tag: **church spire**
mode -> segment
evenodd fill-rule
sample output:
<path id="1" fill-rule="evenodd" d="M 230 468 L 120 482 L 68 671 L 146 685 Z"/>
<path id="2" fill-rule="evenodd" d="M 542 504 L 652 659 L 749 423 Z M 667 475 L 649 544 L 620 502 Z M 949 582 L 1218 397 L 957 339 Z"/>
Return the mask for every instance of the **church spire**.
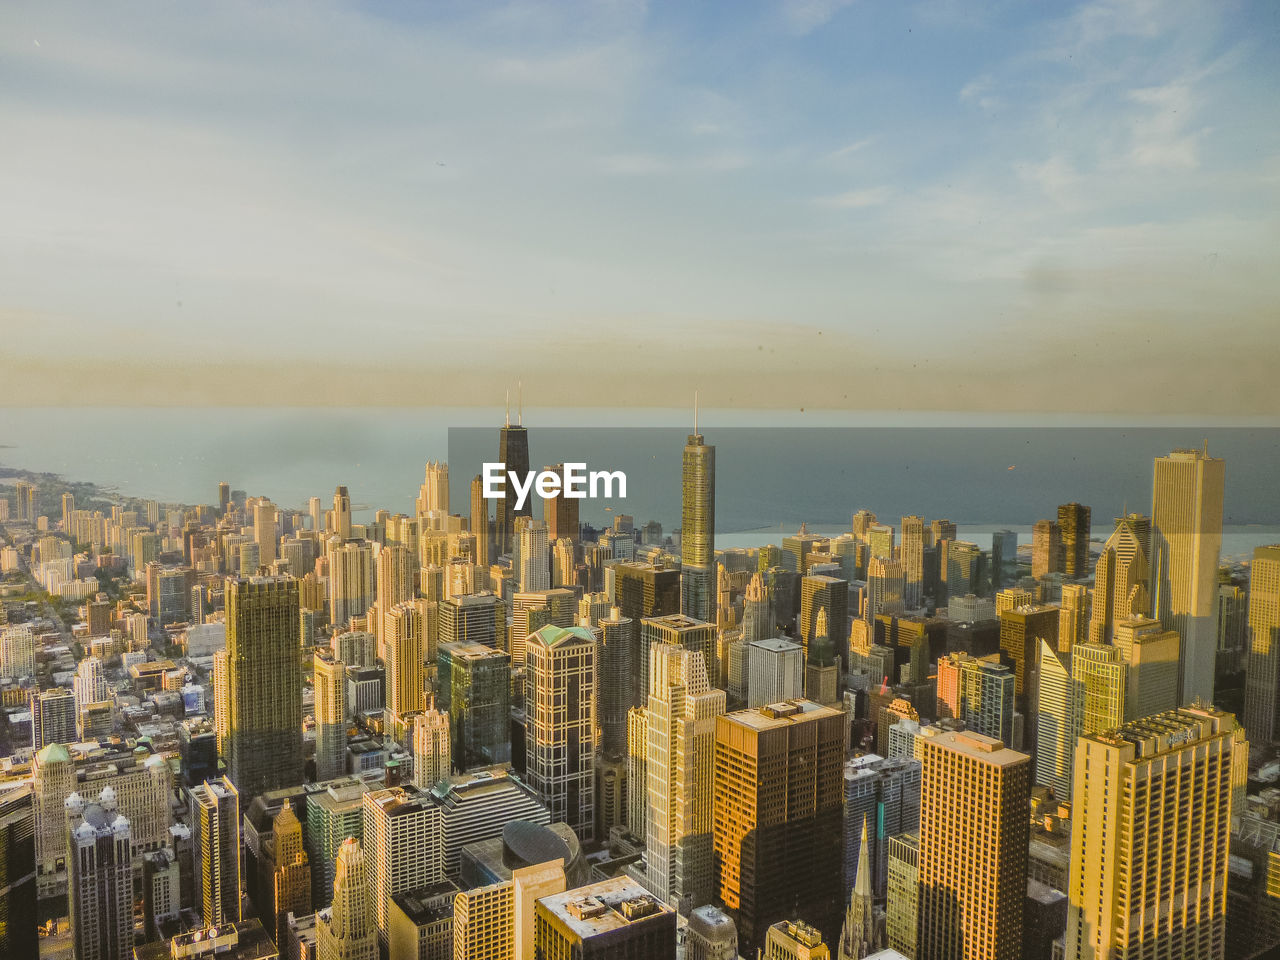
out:
<path id="1" fill-rule="evenodd" d="M 880 927 L 874 915 L 868 837 L 868 819 L 865 815 L 861 833 L 860 850 L 854 886 L 846 913 L 836 960 L 862 960 L 882 947 L 883 939 L 880 935 Z"/>

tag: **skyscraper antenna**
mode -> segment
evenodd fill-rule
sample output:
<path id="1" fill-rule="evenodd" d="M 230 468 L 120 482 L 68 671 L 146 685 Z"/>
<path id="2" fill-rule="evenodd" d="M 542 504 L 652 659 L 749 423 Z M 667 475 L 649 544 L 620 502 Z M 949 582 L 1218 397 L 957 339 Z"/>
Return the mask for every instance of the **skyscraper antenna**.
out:
<path id="1" fill-rule="evenodd" d="M 518 423 L 521 427 L 523 422 L 522 415 L 522 381 L 518 381 Z"/>
<path id="2" fill-rule="evenodd" d="M 698 435 L 698 416 L 699 396 L 699 392 L 695 389 L 694 419 L 694 434 Z"/>
<path id="3" fill-rule="evenodd" d="M 505 396 L 506 396 L 506 407 L 505 426 L 510 427 L 510 419 L 509 415 L 510 411 L 509 394 L 509 388 L 507 388 Z"/>

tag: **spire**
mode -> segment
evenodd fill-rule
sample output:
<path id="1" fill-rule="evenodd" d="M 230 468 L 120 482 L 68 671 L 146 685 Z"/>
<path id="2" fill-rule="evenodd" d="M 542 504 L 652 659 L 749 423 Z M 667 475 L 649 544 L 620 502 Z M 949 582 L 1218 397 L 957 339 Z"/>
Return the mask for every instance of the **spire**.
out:
<path id="1" fill-rule="evenodd" d="M 505 426 L 510 427 L 510 403 L 509 388 L 507 388 L 505 396 L 506 396 L 506 407 Z"/>
<path id="2" fill-rule="evenodd" d="M 828 638 L 829 634 L 829 630 L 827 610 L 825 607 L 820 607 L 817 615 L 815 627 L 815 638 Z"/>
<path id="3" fill-rule="evenodd" d="M 698 435 L 698 421 L 699 399 L 699 392 L 695 389 L 694 416 L 694 429 L 693 431 L 694 435 Z"/>
<path id="4" fill-rule="evenodd" d="M 859 859 L 855 878 L 854 895 L 871 897 L 871 885 L 868 864 L 868 818 L 865 814 L 861 832 Z"/>
<path id="5" fill-rule="evenodd" d="M 854 888 L 851 894 L 841 933 L 837 956 L 838 960 L 862 960 L 879 949 L 883 941 L 873 908 L 868 839 L 868 817 L 864 816 L 861 834 L 860 850 Z"/>
<path id="6" fill-rule="evenodd" d="M 523 422 L 522 408 L 522 381 L 518 381 L 518 425 L 522 426 Z"/>

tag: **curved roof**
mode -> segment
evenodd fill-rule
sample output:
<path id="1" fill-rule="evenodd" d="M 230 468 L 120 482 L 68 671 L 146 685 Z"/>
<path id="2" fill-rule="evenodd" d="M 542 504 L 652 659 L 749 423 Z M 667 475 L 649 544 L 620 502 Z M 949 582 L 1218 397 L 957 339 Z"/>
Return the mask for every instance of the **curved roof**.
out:
<path id="1" fill-rule="evenodd" d="M 514 867 L 516 861 L 521 865 L 533 865 L 559 859 L 568 865 L 572 855 L 568 845 L 563 839 L 545 825 L 516 820 L 509 823 L 504 827 L 502 835 L 505 862 Z"/>

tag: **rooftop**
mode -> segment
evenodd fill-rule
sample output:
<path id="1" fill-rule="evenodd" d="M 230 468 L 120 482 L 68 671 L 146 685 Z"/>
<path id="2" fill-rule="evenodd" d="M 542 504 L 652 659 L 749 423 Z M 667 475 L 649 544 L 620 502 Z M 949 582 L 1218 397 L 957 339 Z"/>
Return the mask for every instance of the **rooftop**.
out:
<path id="1" fill-rule="evenodd" d="M 539 899 L 538 905 L 566 924 L 573 932 L 583 939 L 627 927 L 631 924 L 670 914 L 674 926 L 675 911 L 657 900 L 635 881 L 628 877 L 617 877 Z"/>
<path id="2" fill-rule="evenodd" d="M 946 731 L 936 727 L 926 727 L 921 730 L 924 743 L 944 747 L 989 764 L 1000 766 L 1009 766 L 1019 763 L 1030 762 L 1030 756 L 1011 749 L 1005 746 L 1002 741 L 970 731 Z"/>
<path id="3" fill-rule="evenodd" d="M 797 723 L 818 719 L 841 716 L 842 711 L 804 699 L 795 699 L 782 702 L 769 704 L 761 707 L 737 711 L 724 715 L 727 720 L 758 730 L 772 729 Z"/>

